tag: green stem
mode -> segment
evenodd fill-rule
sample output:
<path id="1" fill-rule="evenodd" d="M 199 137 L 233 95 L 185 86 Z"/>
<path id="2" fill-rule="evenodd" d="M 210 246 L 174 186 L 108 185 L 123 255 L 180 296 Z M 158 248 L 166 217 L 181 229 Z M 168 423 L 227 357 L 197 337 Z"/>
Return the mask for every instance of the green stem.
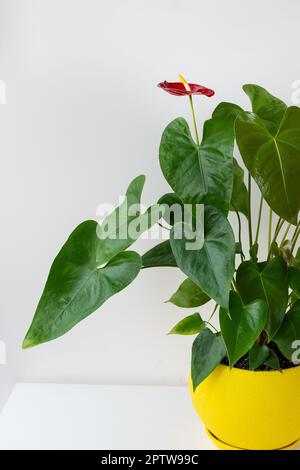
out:
<path id="1" fill-rule="evenodd" d="M 214 329 L 217 334 L 218 332 L 218 330 L 208 321 L 204 322 Z"/>
<path id="2" fill-rule="evenodd" d="M 300 222 L 298 222 L 294 230 L 292 237 L 292 241 L 293 241 L 297 233 L 299 226 Z"/>
<path id="3" fill-rule="evenodd" d="M 258 243 L 259 232 L 260 230 L 261 220 L 262 214 L 263 200 L 263 196 L 261 196 L 259 209 L 258 220 L 256 233 L 255 240 L 254 244 Z"/>
<path id="4" fill-rule="evenodd" d="M 292 246 L 291 251 L 293 252 L 294 249 L 297 241 L 300 234 L 300 228 L 299 226 L 293 238 L 292 242 Z"/>
<path id="5" fill-rule="evenodd" d="M 208 320 L 209 323 L 210 321 L 214 315 L 217 309 L 218 305 L 217 302 L 214 307 L 213 311 Z"/>
<path id="6" fill-rule="evenodd" d="M 252 232 L 252 228 L 251 209 L 251 176 L 249 172 L 248 175 L 248 209 L 249 213 L 248 222 L 249 240 L 249 248 L 251 248 L 253 244 Z"/>
<path id="7" fill-rule="evenodd" d="M 272 240 L 271 241 L 272 233 L 272 218 L 273 212 L 271 208 L 270 209 L 269 215 L 269 219 L 268 236 L 268 250 L 270 251 Z"/>
<path id="8" fill-rule="evenodd" d="M 195 115 L 193 102 L 192 95 L 189 95 L 189 99 L 192 115 L 193 122 L 194 126 L 196 142 L 199 147 L 200 144 L 199 137 L 197 127 Z"/>
<path id="9" fill-rule="evenodd" d="M 277 224 L 275 228 L 274 234 L 271 244 L 271 247 L 275 242 L 285 221 L 281 218 L 279 218 L 277 222 Z M 269 249 L 268 252 L 268 257 L 267 259 L 269 260 L 271 253 L 271 249 Z"/>
<path id="10" fill-rule="evenodd" d="M 241 258 L 242 263 L 243 262 L 245 257 L 243 253 L 242 247 L 242 243 L 241 230 L 242 230 L 241 219 L 239 213 L 233 204 L 231 203 L 234 210 L 236 214 L 238 221 L 238 237 L 239 243 L 242 253 L 240 254 Z"/>
<path id="11" fill-rule="evenodd" d="M 281 240 L 280 246 L 284 246 L 283 245 L 285 241 L 291 226 L 291 224 L 290 222 L 287 226 L 287 227 L 283 235 L 282 242 Z"/>

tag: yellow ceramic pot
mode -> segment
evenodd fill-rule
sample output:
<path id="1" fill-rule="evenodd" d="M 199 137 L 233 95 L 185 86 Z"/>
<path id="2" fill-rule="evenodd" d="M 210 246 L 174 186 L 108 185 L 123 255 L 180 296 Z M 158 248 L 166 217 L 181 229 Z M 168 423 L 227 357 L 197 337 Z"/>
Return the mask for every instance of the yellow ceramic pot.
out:
<path id="1" fill-rule="evenodd" d="M 275 371 L 264 372 L 260 371 L 255 372 L 236 368 L 231 369 L 227 366 L 219 365 L 208 378 L 199 385 L 194 392 L 191 387 L 192 401 L 198 414 L 205 425 L 210 436 L 219 448 L 226 449 L 268 450 L 290 448 L 298 444 L 300 436 L 300 366 L 284 370 L 282 373 Z"/>

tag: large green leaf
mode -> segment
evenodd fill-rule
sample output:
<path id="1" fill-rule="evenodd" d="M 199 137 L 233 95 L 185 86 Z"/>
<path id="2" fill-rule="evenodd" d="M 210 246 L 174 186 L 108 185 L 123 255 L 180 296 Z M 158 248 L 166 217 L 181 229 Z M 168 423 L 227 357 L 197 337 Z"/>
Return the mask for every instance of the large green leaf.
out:
<path id="1" fill-rule="evenodd" d="M 184 308 L 194 308 L 203 305 L 211 299 L 202 291 L 198 285 L 194 283 L 191 279 L 187 278 L 179 287 L 175 293 L 171 297 L 169 302 L 179 307 Z"/>
<path id="2" fill-rule="evenodd" d="M 288 291 L 287 268 L 286 264 L 281 257 L 277 257 L 266 263 L 259 265 L 251 261 L 246 261 L 239 266 L 237 273 L 236 280 L 238 290 L 243 300 L 246 304 L 254 300 L 259 299 L 265 300 L 268 306 L 268 317 L 266 325 L 266 329 L 270 341 L 273 338 L 280 326 L 284 317 L 288 299 Z"/>
<path id="3" fill-rule="evenodd" d="M 266 127 L 272 135 L 276 135 L 284 115 L 287 108 L 286 104 L 284 102 L 270 94 L 266 89 L 257 85 L 251 84 L 247 84 L 243 86 L 243 89 L 248 96 L 251 102 L 252 106 L 252 110 L 256 115 L 260 117 Z"/>
<path id="4" fill-rule="evenodd" d="M 177 264 L 171 248 L 170 242 L 171 241 L 167 240 L 155 246 L 147 252 L 142 256 L 142 264 L 143 268 L 158 267 L 177 267 Z"/>
<path id="5" fill-rule="evenodd" d="M 226 355 L 226 350 L 222 335 L 212 333 L 208 328 L 201 331 L 194 341 L 192 349 L 191 373 L 192 377 L 193 389 L 195 390 L 198 385 L 214 370 Z"/>
<path id="6" fill-rule="evenodd" d="M 219 117 L 215 117 L 205 122 L 203 132 L 203 138 L 200 147 L 193 141 L 188 124 L 183 118 L 177 118 L 168 125 L 163 134 L 159 152 L 161 169 L 167 181 L 183 203 L 202 203 L 216 207 L 224 213 L 228 213 L 232 189 L 232 158 L 234 139 L 234 132 L 231 120 Z"/>
<path id="7" fill-rule="evenodd" d="M 123 252 L 116 255 L 103 267 L 99 267 L 96 256 L 99 242 L 96 231 L 97 223 L 93 221 L 86 221 L 79 225 L 72 233 L 53 262 L 44 290 L 31 325 L 23 343 L 23 347 L 27 348 L 56 338 L 64 334 L 97 309 L 109 298 L 129 285 L 139 273 L 141 266 L 141 258 L 136 252 Z"/>
<path id="8" fill-rule="evenodd" d="M 126 249 L 136 241 L 142 233 L 146 231 L 152 226 L 157 223 L 164 213 L 159 204 L 153 205 L 143 214 L 140 213 L 140 201 L 145 179 L 144 175 L 140 175 L 131 182 L 127 190 L 124 202 L 105 218 L 101 224 L 97 228 L 97 233 L 99 240 L 97 247 L 97 261 L 99 265 L 106 263 L 117 254 Z"/>
<path id="9" fill-rule="evenodd" d="M 239 165 L 235 158 L 233 160 L 233 187 L 231 199 L 231 205 L 230 209 L 233 211 L 237 211 L 243 213 L 247 219 L 249 214 L 248 199 L 248 192 L 246 186 L 244 182 L 244 171 Z"/>
<path id="10" fill-rule="evenodd" d="M 202 248 L 198 250 L 189 250 L 187 243 L 191 241 L 184 236 L 184 224 L 182 224 L 182 230 L 183 234 L 182 238 L 176 238 L 177 223 L 172 229 L 170 237 L 171 247 L 178 266 L 181 270 L 205 292 L 209 297 L 214 299 L 218 304 L 228 308 L 228 303 L 230 286 L 234 272 L 235 244 L 233 233 L 230 225 L 226 218 L 215 207 L 206 206 L 204 216 L 204 244 Z"/>
<path id="11" fill-rule="evenodd" d="M 202 320 L 200 315 L 199 313 L 195 313 L 186 317 L 174 326 L 169 333 L 170 334 L 189 335 L 193 335 L 198 333 L 204 329 L 206 325 L 206 322 Z"/>
<path id="12" fill-rule="evenodd" d="M 263 120 L 253 113 L 243 112 L 239 114 L 236 120 L 236 137 L 239 148 L 245 164 L 250 173 L 255 180 L 268 204 L 279 216 L 292 223 L 296 223 L 298 214 L 300 207 L 300 193 L 299 189 L 300 169 L 300 109 L 294 106 L 288 108 L 284 115 L 277 133 L 274 136 L 267 128 Z"/>
<path id="13" fill-rule="evenodd" d="M 257 338 L 263 330 L 266 322 L 268 308 L 266 302 L 263 300 L 255 300 L 254 302 L 244 305 L 239 295 L 235 292 L 231 292 L 230 296 L 229 311 L 229 316 L 227 310 L 223 308 L 220 309 L 220 322 L 221 330 L 228 354 L 230 366 L 232 367 L 242 356 L 248 352 Z"/>
<path id="14" fill-rule="evenodd" d="M 284 355 L 287 359 L 291 360 L 293 352 L 295 352 L 295 344 L 293 348 L 294 341 L 300 341 L 300 300 L 295 302 L 295 303 L 288 313 L 287 313 L 279 330 L 274 338 L 274 341 L 277 345 L 280 350 Z M 299 349 L 299 342 L 297 346 Z"/>

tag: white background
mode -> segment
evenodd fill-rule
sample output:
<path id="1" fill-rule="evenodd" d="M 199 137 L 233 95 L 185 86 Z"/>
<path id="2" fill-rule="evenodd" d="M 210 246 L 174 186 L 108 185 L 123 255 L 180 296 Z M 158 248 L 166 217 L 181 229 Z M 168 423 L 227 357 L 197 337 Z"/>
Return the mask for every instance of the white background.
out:
<path id="1" fill-rule="evenodd" d="M 1 251 L 0 338 L 7 342 L 8 366 L 0 366 L 1 381 L 7 381 L 13 370 L 24 381 L 166 384 L 185 384 L 189 369 L 191 338 L 165 336 L 167 332 L 186 312 L 164 303 L 185 276 L 173 269 L 147 270 L 125 291 L 108 301 L 103 307 L 61 339 L 27 351 L 21 351 L 21 342 L 31 320 L 52 260 L 73 228 L 83 220 L 94 217 L 99 203 L 116 203 L 131 179 L 141 173 L 147 174 L 144 201 L 150 203 L 169 190 L 160 172 L 157 154 L 163 126 L 180 114 L 190 119 L 187 99 L 173 97 L 158 89 L 155 84 L 165 79 L 173 82 L 181 72 L 191 81 L 201 83 L 216 90 L 214 98 L 195 97 L 197 115 L 203 122 L 220 101 L 232 101 L 248 108 L 248 102 L 240 87 L 245 83 L 259 83 L 291 105 L 292 83 L 299 78 L 299 31 L 300 3 L 296 0 L 225 0 L 179 0 L 0 0 L 0 78 L 7 84 L 7 105 L 0 105 L 0 143 Z M 136 248 L 142 253 L 151 246 L 151 241 L 140 241 Z M 204 316 L 212 311 L 209 305 L 202 308 Z"/>

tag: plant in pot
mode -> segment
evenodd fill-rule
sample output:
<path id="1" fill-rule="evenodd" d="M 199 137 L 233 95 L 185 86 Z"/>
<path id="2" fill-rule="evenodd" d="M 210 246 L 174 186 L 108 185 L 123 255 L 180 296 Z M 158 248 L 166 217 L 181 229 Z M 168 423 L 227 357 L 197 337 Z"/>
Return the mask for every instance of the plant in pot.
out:
<path id="1" fill-rule="evenodd" d="M 22 346 L 28 348 L 60 337 L 97 309 L 108 299 L 131 283 L 142 269 L 166 266 L 178 268 L 187 276 L 170 300 L 176 306 L 194 309 L 213 301 L 212 313 L 193 313 L 174 326 L 170 333 L 195 336 L 192 348 L 190 389 L 193 403 L 210 436 L 220 448 L 255 449 L 272 449 L 291 448 L 300 439 L 300 368 L 299 364 L 300 330 L 300 253 L 297 249 L 300 226 L 298 215 L 300 207 L 300 108 L 287 105 L 256 84 L 242 87 L 252 103 L 252 112 L 245 111 L 235 104 L 223 102 L 218 105 L 211 118 L 204 123 L 201 142 L 196 123 L 192 95 L 212 96 L 215 92 L 202 86 L 188 83 L 180 76 L 181 82 L 158 84 L 162 89 L 174 95 L 188 97 L 192 113 L 194 139 L 185 118 L 176 118 L 164 129 L 159 151 L 161 169 L 173 192 L 167 193 L 144 213 L 140 213 L 140 201 L 145 178 L 140 175 L 130 183 L 123 203 L 99 224 L 92 220 L 84 221 L 73 231 L 53 262 L 47 281 L 31 325 Z M 128 249 L 143 232 L 161 220 L 169 229 L 169 237 L 142 256 Z M 267 209 L 268 213 L 268 241 L 264 240 L 261 224 Z M 230 211 L 236 214 L 238 231 L 235 235 L 228 220 Z M 245 167 L 245 171 L 233 156 L 235 139 Z M 255 211 L 252 193 L 254 189 L 260 192 L 260 207 Z M 211 323 L 212 315 L 219 315 L 220 332 Z M 247 244 L 243 232 L 247 232 Z"/>

